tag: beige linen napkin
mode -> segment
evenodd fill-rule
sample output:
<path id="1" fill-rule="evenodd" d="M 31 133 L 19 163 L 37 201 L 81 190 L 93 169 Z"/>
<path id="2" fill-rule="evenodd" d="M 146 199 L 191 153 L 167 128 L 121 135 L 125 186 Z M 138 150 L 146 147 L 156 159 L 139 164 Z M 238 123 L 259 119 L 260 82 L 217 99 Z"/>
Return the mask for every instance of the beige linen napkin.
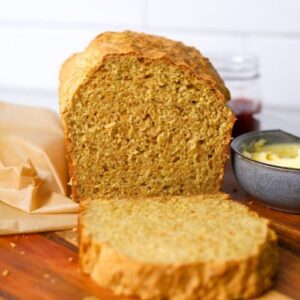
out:
<path id="1" fill-rule="evenodd" d="M 63 134 L 59 117 L 56 113 L 44 108 L 28 107 L 0 102 L 0 234 L 6 234 L 67 229 L 76 226 L 77 218 L 78 204 L 67 197 L 67 189 L 68 176 L 63 139 Z"/>

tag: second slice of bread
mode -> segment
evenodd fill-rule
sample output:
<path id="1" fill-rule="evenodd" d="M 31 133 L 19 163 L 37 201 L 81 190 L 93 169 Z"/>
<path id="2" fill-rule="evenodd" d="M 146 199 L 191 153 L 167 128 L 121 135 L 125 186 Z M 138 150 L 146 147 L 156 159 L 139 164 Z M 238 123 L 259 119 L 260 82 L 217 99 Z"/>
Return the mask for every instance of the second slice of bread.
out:
<path id="1" fill-rule="evenodd" d="M 80 218 L 80 258 L 82 267 L 99 285 L 110 288 L 117 294 L 136 295 L 144 299 L 236 299 L 254 297 L 270 287 L 277 268 L 278 258 L 275 233 L 269 228 L 268 221 L 251 212 L 247 207 L 230 200 L 228 195 L 220 193 L 215 195 L 161 197 L 141 199 L 127 199 L 88 201 L 82 203 L 83 209 Z"/>

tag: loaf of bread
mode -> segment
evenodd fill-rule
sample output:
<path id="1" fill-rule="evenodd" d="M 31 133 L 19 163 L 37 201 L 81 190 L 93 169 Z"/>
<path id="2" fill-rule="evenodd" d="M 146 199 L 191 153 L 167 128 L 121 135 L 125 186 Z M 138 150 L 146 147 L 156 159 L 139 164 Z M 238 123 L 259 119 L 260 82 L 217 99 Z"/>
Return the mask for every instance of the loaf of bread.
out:
<path id="1" fill-rule="evenodd" d="M 245 206 L 230 200 L 228 195 L 220 194 L 193 196 L 173 196 L 111 200 L 96 200 L 82 202 L 83 211 L 80 217 L 80 260 L 82 268 L 100 285 L 112 289 L 116 294 L 136 295 L 143 299 L 194 300 L 199 299 L 211 300 L 240 299 L 255 297 L 270 287 L 278 264 L 278 256 L 275 233 L 268 226 L 268 222 L 252 212 Z"/>
<path id="2" fill-rule="evenodd" d="M 195 49 L 165 38 L 128 31 L 124 32 L 107 32 L 97 36 L 83 52 L 71 56 L 63 65 L 60 76 L 60 108 L 65 135 L 72 182 L 73 197 L 83 199 L 90 197 L 99 198 L 128 197 L 132 196 L 187 195 L 217 192 L 222 182 L 225 162 L 228 156 L 228 146 L 230 142 L 234 116 L 226 104 L 229 94 L 222 80 L 208 60 Z"/>

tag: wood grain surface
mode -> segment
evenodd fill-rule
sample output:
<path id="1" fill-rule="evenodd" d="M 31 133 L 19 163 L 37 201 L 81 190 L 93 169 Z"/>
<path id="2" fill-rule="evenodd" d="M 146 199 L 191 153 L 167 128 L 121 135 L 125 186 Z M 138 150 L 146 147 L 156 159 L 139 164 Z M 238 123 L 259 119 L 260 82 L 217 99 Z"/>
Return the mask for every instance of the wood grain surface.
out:
<path id="1" fill-rule="evenodd" d="M 99 287 L 87 276 L 82 274 L 78 265 L 78 252 L 76 244 L 76 230 L 66 232 L 24 235 L 0 237 L 0 299 L 44 299 L 75 300 L 79 299 L 92 300 L 118 300 L 138 299 L 131 297 L 116 297 L 109 290 Z M 267 300 L 300 299 L 300 215 L 279 212 L 268 208 L 245 193 L 238 185 L 229 166 L 226 172 L 223 190 L 232 194 L 236 201 L 240 201 L 257 211 L 263 216 L 271 220 L 272 226 L 279 235 L 280 257 L 280 267 L 274 288 L 258 299 Z"/>

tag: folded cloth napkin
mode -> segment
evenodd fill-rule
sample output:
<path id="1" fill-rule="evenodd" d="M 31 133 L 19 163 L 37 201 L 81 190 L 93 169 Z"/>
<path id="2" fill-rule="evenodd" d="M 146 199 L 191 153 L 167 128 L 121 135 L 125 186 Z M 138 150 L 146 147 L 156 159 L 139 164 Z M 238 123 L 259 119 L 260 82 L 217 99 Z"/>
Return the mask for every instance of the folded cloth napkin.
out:
<path id="1" fill-rule="evenodd" d="M 68 189 L 68 175 L 63 138 L 63 134 L 59 117 L 55 112 L 44 108 L 30 107 L 0 102 L 0 234 L 9 234 L 67 229 L 76 226 L 77 220 L 78 204 L 71 199 L 67 197 Z"/>

